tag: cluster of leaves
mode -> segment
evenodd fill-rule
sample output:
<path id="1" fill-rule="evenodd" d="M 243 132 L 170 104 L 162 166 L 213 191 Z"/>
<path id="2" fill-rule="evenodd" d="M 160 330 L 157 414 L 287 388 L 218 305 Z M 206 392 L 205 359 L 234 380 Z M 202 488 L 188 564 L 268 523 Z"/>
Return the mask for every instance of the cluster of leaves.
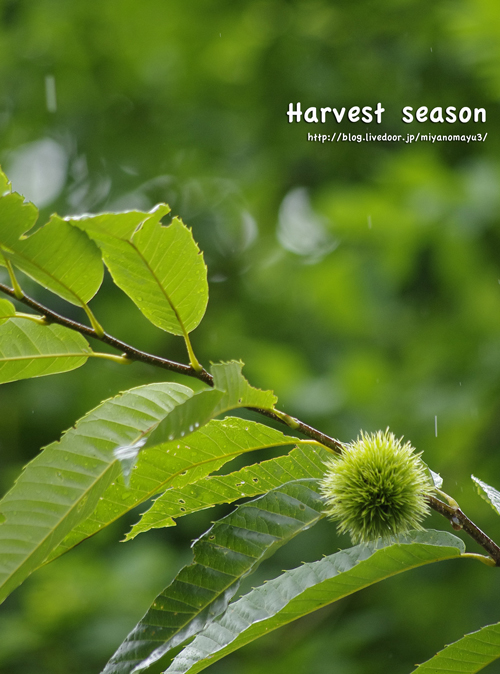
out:
<path id="1" fill-rule="evenodd" d="M 25 297 L 14 270 L 19 270 L 66 301 L 83 308 L 92 326 L 85 331 L 100 340 L 106 334 L 88 305 L 103 281 L 103 261 L 115 282 L 156 327 L 185 339 L 192 375 L 206 382 L 201 390 L 176 383 L 155 383 L 132 389 L 99 405 L 30 462 L 0 504 L 0 602 L 37 568 L 48 563 L 153 496 L 158 496 L 127 536 L 127 540 L 153 528 L 173 526 L 179 517 L 219 504 L 240 502 L 229 515 L 219 520 L 193 544 L 194 562 L 183 568 L 156 599 L 104 668 L 105 674 L 139 672 L 176 650 L 167 672 L 194 673 L 245 644 L 289 622 L 392 575 L 436 561 L 464 556 L 464 542 L 448 532 L 425 531 L 361 544 L 289 571 L 235 600 L 241 581 L 279 548 L 326 516 L 319 482 L 331 450 L 319 441 L 291 436 L 264 424 L 225 414 L 248 407 L 286 421 L 272 392 L 253 388 L 243 376 L 241 362 L 217 363 L 206 372 L 196 358 L 188 335 L 202 320 L 208 301 L 207 273 L 203 258 L 188 228 L 176 217 L 166 227 L 160 220 L 170 212 L 164 203 L 149 212 L 134 211 L 63 219 L 53 215 L 47 224 L 33 231 L 39 211 L 12 190 L 5 176 L 0 172 L 0 263 L 7 268 L 13 286 L 11 294 L 22 302 Z M 44 315 L 20 313 L 10 300 L 0 300 L 0 383 L 63 372 L 82 366 L 90 357 L 109 358 L 121 364 L 130 362 L 130 357 L 93 351 L 77 323 L 56 324 Z M 450 671 L 457 648 L 471 655 L 468 672 L 474 672 L 500 655 L 500 629 L 497 624 L 470 635 L 421 667 L 424 672 Z M 252 451 L 292 446 L 290 453 L 225 474 L 219 472 L 231 459 Z M 500 494 L 476 480 L 499 514 Z"/>

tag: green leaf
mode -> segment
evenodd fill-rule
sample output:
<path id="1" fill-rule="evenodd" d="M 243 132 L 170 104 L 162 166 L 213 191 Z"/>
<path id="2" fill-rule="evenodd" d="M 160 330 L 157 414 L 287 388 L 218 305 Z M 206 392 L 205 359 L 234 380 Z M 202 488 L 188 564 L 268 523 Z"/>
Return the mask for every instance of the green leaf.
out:
<path id="1" fill-rule="evenodd" d="M 7 193 L 0 197 L 0 247 L 11 247 L 16 245 L 23 234 L 32 228 L 38 217 L 38 210 L 32 203 L 24 201 L 24 197 L 19 194 L 10 192 L 10 184 L 8 182 Z M 2 259 L 0 254 L 0 265 Z"/>
<path id="2" fill-rule="evenodd" d="M 277 398 L 272 391 L 265 391 L 252 387 L 242 374 L 243 363 L 240 361 L 233 361 L 226 363 L 221 363 L 212 365 L 211 372 L 214 378 L 214 387 L 227 393 L 221 400 L 215 413 L 219 414 L 230 409 L 234 409 L 240 407 L 252 407 L 272 410 L 277 402 Z"/>
<path id="3" fill-rule="evenodd" d="M 133 443 L 166 415 L 180 401 L 193 392 L 180 384 L 153 384 L 134 389 L 103 403 L 84 417 L 59 440 L 45 448 L 24 470 L 13 487 L 0 502 L 0 512 L 6 519 L 0 526 L 0 602 L 34 570 L 38 567 L 71 530 L 91 514 L 105 490 L 120 474 L 119 464 L 114 455 L 116 447 Z"/>
<path id="4" fill-rule="evenodd" d="M 475 483 L 479 494 L 499 515 L 500 513 L 500 493 L 495 489 L 489 485 L 472 475 L 470 476 Z"/>
<path id="5" fill-rule="evenodd" d="M 492 662 L 500 657 L 500 623 L 486 626 L 475 632 L 471 633 L 454 643 L 447 646 L 428 661 L 420 665 L 414 671 L 420 674 L 447 674 L 451 672 L 456 672 L 462 674 L 473 674 L 479 671 Z"/>
<path id="6" fill-rule="evenodd" d="M 189 436 L 186 440 L 163 444 L 141 451 L 136 466 L 132 472 L 129 489 L 125 487 L 122 475 L 118 476 L 99 499 L 96 509 L 85 521 L 76 526 L 72 530 L 50 557 L 51 560 L 108 525 L 133 508 L 169 487 L 179 488 L 202 479 L 239 455 L 257 450 L 294 444 L 317 447 L 314 441 L 297 439 L 261 424 L 237 418 L 230 417 L 223 420 L 214 420 Z"/>
<path id="7" fill-rule="evenodd" d="M 13 241 L 11 235 L 5 236 L 5 230 L 9 230 L 9 223 L 0 218 L 0 245 L 4 257 L 19 269 L 48 289 L 72 304 L 83 306 L 94 296 L 100 287 L 103 279 L 103 266 L 99 250 L 93 241 L 83 232 L 71 226 L 57 215 L 53 215 L 48 223 L 29 236 L 24 236 Z"/>
<path id="8" fill-rule="evenodd" d="M 145 446 L 150 447 L 165 442 L 176 440 L 192 433 L 197 429 L 207 424 L 216 414 L 219 402 L 224 395 L 224 392 L 211 388 L 197 392 L 194 396 L 177 407 L 172 412 L 153 432 L 148 438 Z"/>
<path id="9" fill-rule="evenodd" d="M 396 542 L 359 545 L 289 571 L 249 593 L 229 606 L 224 614 L 210 623 L 174 660 L 167 670 L 168 674 L 195 674 L 230 653 L 279 627 L 384 579 L 422 565 L 459 556 L 464 552 L 464 543 L 448 532 L 423 531 L 412 533 Z"/>
<path id="10" fill-rule="evenodd" d="M 252 387 L 241 373 L 243 362 L 231 362 L 212 365 L 211 372 L 214 378 L 214 389 L 201 391 L 176 409 L 154 430 L 148 438 L 145 447 L 149 447 L 164 442 L 173 440 L 188 434 L 207 423 L 210 419 L 234 409 L 246 407 L 254 407 L 272 410 L 278 398 L 270 391 L 265 391 Z"/>
<path id="11" fill-rule="evenodd" d="M 3 172 L 0 166 L 0 197 L 7 193 L 11 191 L 11 186 L 6 176 Z"/>
<path id="12" fill-rule="evenodd" d="M 93 352 L 84 337 L 80 334 L 58 325 L 41 325 L 22 318 L 12 318 L 0 326 L 0 383 L 64 372 L 80 367 Z"/>
<path id="13" fill-rule="evenodd" d="M 70 224 L 83 230 L 94 240 L 101 249 L 104 260 L 116 284 L 128 295 L 141 311 L 154 325 L 172 334 L 185 336 L 199 324 L 205 312 L 208 299 L 207 271 L 202 256 L 190 230 L 177 217 L 167 226 L 160 225 L 160 219 L 171 211 L 168 205 L 160 204 L 148 213 L 135 211 L 115 214 L 111 213 L 67 219 Z"/>
<path id="14" fill-rule="evenodd" d="M 151 508 L 142 515 L 141 519 L 126 536 L 125 540 L 131 540 L 140 533 L 156 528 L 175 526 L 174 519 L 218 504 L 231 503 L 245 497 L 253 497 L 267 492 L 293 480 L 308 478 L 320 479 L 324 474 L 324 464 L 330 454 L 321 447 L 308 446 L 303 449 L 296 447 L 287 455 L 248 466 L 227 475 L 220 475 L 204 478 L 195 483 L 179 488 L 171 488 L 155 500 Z"/>
<path id="15" fill-rule="evenodd" d="M 14 305 L 9 301 L 5 299 L 0 299 L 0 325 L 1 325 L 11 318 L 15 316 L 16 311 Z"/>
<path id="16" fill-rule="evenodd" d="M 144 617 L 125 640 L 104 670 L 104 674 L 120 674 L 143 670 L 170 650 L 197 633 L 217 615 L 224 611 L 239 586 L 241 579 L 255 570 L 262 560 L 270 556 L 280 547 L 299 533 L 315 524 L 322 516 L 323 502 L 319 493 L 316 480 L 301 480 L 288 483 L 255 500 L 240 506 L 231 514 L 215 523 L 193 546 L 194 560 L 192 564 L 183 568 L 171 584 L 157 597 Z"/>

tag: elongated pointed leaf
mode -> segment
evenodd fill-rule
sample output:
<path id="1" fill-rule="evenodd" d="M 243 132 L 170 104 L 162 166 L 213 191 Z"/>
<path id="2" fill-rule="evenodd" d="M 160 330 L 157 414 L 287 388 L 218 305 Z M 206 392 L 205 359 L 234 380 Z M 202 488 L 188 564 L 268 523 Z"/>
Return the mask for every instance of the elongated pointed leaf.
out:
<path id="1" fill-rule="evenodd" d="M 500 623 L 486 626 L 479 630 L 465 636 L 456 642 L 447 646 L 428 661 L 420 665 L 414 671 L 420 674 L 448 674 L 456 672 L 458 674 L 475 674 L 492 662 L 500 657 Z"/>
<path id="2" fill-rule="evenodd" d="M 288 483 L 251 502 L 238 507 L 233 513 L 215 523 L 193 546 L 194 562 L 181 570 L 177 577 L 155 600 L 152 606 L 104 669 L 104 674 L 118 674 L 141 671 L 160 658 L 171 649 L 197 633 L 217 615 L 224 611 L 243 577 L 254 571 L 260 562 L 297 534 L 315 524 L 322 516 L 323 502 L 315 480 L 303 480 Z"/>
<path id="3" fill-rule="evenodd" d="M 4 257 L 10 260 L 14 266 L 27 274 L 39 283 L 72 304 L 83 306 L 95 295 L 102 283 L 104 270 L 99 250 L 95 244 L 81 231 L 72 227 L 57 215 L 53 215 L 48 223 L 31 235 L 11 243 L 9 247 L 4 247 L 1 226 L 0 230 L 0 243 Z"/>
<path id="4" fill-rule="evenodd" d="M 244 363 L 234 361 L 212 365 L 211 372 L 214 378 L 214 388 L 202 391 L 185 403 L 174 410 L 151 434 L 148 438 L 145 447 L 149 447 L 185 436 L 207 423 L 213 418 L 234 409 L 246 407 L 257 407 L 272 410 L 278 400 L 272 391 L 264 391 L 251 386 L 241 372 Z"/>
<path id="5" fill-rule="evenodd" d="M 104 260 L 115 282 L 134 302 L 146 317 L 156 326 L 176 335 L 182 335 L 191 331 L 199 324 L 205 312 L 208 299 L 207 271 L 202 256 L 190 230 L 178 218 L 174 218 L 169 226 L 160 225 L 161 218 L 169 213 L 170 209 L 166 204 L 160 204 L 148 213 L 141 212 L 113 213 L 69 219 L 69 223 L 85 231 L 101 249 Z"/>
<path id="6" fill-rule="evenodd" d="M 41 325 L 26 319 L 18 318 L 12 318 L 0 326 L 0 383 L 64 372 L 77 368 L 84 364 L 92 351 L 88 343 L 82 335 L 78 333 L 58 325 Z"/>
<path id="7" fill-rule="evenodd" d="M 500 515 L 500 493 L 495 489 L 489 485 L 472 475 L 471 478 L 475 482 L 478 492 L 483 499 Z"/>
<path id="8" fill-rule="evenodd" d="M 15 316 L 16 311 L 14 305 L 9 301 L 5 299 L 0 299 L 0 325 L 1 325 L 11 318 Z"/>
<path id="9" fill-rule="evenodd" d="M 209 624 L 174 660 L 167 670 L 168 674 L 195 674 L 231 652 L 281 626 L 375 583 L 402 572 L 430 563 L 460 556 L 464 551 L 464 543 L 448 532 L 423 531 L 413 532 L 399 541 L 386 543 L 379 542 L 368 545 L 359 545 L 290 571 L 254 590 L 229 606 L 224 614 Z"/>
<path id="10" fill-rule="evenodd" d="M 179 401 L 192 394 L 191 390 L 178 384 L 153 384 L 132 390 L 105 402 L 80 420 L 75 427 L 66 432 L 59 441 L 48 446 L 24 469 L 14 486 L 0 502 L 0 512 L 6 519 L 0 526 L 0 602 L 38 566 L 77 524 L 86 519 L 94 510 L 100 498 L 110 483 L 120 475 L 120 468 L 113 451 L 117 446 L 133 443 L 138 437 L 160 421 Z"/>
<path id="11" fill-rule="evenodd" d="M 233 473 L 205 478 L 181 488 L 170 488 L 154 502 L 151 508 L 143 514 L 141 519 L 126 536 L 125 540 L 130 540 L 140 533 L 156 528 L 174 526 L 176 518 L 223 503 L 231 503 L 245 497 L 253 497 L 267 492 L 293 480 L 309 478 L 320 479 L 324 474 L 325 462 L 330 455 L 325 449 L 311 445 L 302 448 L 296 447 L 288 455 L 271 459 L 258 464 L 251 465 Z"/>
<path id="12" fill-rule="evenodd" d="M 241 454 L 261 449 L 297 444 L 307 446 L 318 446 L 313 441 L 294 438 L 261 424 L 237 418 L 230 417 L 223 420 L 215 420 L 191 435 L 186 439 L 160 445 L 142 451 L 131 477 L 129 488 L 125 487 L 122 475 L 118 476 L 101 497 L 94 512 L 83 523 L 76 525 L 49 558 L 52 559 L 108 525 L 133 508 L 169 487 L 181 488 L 188 484 L 196 482 L 222 467 L 226 463 Z"/>

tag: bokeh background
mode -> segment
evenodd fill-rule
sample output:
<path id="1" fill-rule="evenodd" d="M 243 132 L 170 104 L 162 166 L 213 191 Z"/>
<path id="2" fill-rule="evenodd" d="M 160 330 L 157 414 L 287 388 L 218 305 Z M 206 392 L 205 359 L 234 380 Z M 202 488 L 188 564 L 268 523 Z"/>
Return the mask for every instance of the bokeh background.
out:
<path id="1" fill-rule="evenodd" d="M 500 489 L 500 115 L 500 15 L 496 0 L 357 0 L 259 0 L 123 1 L 0 0 L 0 162 L 16 188 L 41 207 L 41 223 L 55 210 L 62 215 L 151 206 L 165 200 L 191 227 L 209 266 L 210 302 L 205 320 L 191 338 L 201 362 L 241 357 L 252 384 L 276 390 L 282 409 L 342 440 L 387 427 L 413 442 L 469 515 L 500 542 L 500 520 L 474 492 L 471 473 Z M 138 512 L 33 575 L 0 608 L 0 672 L 7 674 L 85 674 L 98 671 L 159 592 L 190 557 L 189 545 L 223 509 L 188 516 L 175 528 L 143 534 L 131 543 L 118 544 Z M 500 585 L 495 571 L 469 560 L 417 570 L 374 587 L 252 644 L 208 670 L 218 674 L 327 674 L 404 674 L 451 641 L 500 618 Z M 4 385 L 0 390 L 0 490 L 5 493 L 25 463 L 94 405 L 124 389 L 164 378 L 166 373 L 138 363 L 126 369 L 106 362 L 92 362 L 73 373 Z M 150 327 L 137 308 L 108 281 L 90 306 L 108 331 L 142 349 L 186 362 L 182 341 Z M 245 587 L 350 544 L 324 521 L 267 561 Z M 361 132 L 489 133 L 485 143 L 307 143 L 307 132 Z M 286 109 L 299 101 L 306 107 L 384 105 L 383 124 L 288 124 Z M 485 107 L 487 124 L 403 124 L 399 119 L 404 105 Z M 76 311 L 23 279 L 24 289 L 57 310 L 83 320 Z M 432 515 L 428 526 L 448 529 L 446 521 Z M 484 671 L 500 673 L 498 663 Z"/>

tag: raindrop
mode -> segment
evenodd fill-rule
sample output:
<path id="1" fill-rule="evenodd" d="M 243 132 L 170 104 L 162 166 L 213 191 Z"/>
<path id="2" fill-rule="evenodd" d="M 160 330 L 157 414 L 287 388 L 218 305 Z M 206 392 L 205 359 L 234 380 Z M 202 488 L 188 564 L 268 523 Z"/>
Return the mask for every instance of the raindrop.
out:
<path id="1" fill-rule="evenodd" d="M 193 432 L 194 428 L 194 426 L 192 425 L 189 426 L 189 431 L 192 432 Z"/>

